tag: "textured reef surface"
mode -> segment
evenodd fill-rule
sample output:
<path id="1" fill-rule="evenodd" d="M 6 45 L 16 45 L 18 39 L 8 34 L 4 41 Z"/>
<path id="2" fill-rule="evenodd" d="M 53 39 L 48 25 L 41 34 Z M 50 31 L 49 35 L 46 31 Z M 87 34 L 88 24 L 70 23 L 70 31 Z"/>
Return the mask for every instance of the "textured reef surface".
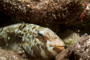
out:
<path id="1" fill-rule="evenodd" d="M 24 59 L 14 52 L 9 50 L 0 49 L 0 60 L 27 60 L 25 59 Z"/>
<path id="2" fill-rule="evenodd" d="M 90 60 L 90 36 L 83 36 L 82 38 L 82 35 L 86 34 L 90 35 L 90 5 L 89 0 L 0 0 L 0 53 L 0 59 L 4 59 L 4 58 L 8 60 L 8 59 L 15 60 L 26 59 L 24 60 Z M 56 59 L 55 58 L 56 56 Z"/>
<path id="3" fill-rule="evenodd" d="M 78 42 L 73 45 L 68 47 L 68 48 L 64 50 L 59 54 L 56 56 L 56 60 L 90 60 L 90 35 L 86 36 L 83 36 Z"/>
<path id="4" fill-rule="evenodd" d="M 60 35 L 60 30 L 64 30 L 61 28 L 60 29 L 61 25 L 61 24 L 65 24 L 66 26 L 75 25 L 82 23 L 84 23 L 80 20 L 79 19 L 79 18 L 85 8 L 85 5 L 84 4 L 86 0 L 36 0 L 38 1 L 34 0 L 0 0 L 0 12 L 6 13 L 4 14 L 7 15 L 12 18 L 8 20 L 9 19 L 6 19 L 4 23 L 2 23 L 1 24 L 1 25 L 5 25 L 3 26 L 17 23 L 21 23 L 23 22 L 36 24 L 42 26 L 47 27 L 51 29 L 59 35 Z M 2 21 L 5 19 L 6 18 L 2 18 Z M 5 23 L 5 22 L 9 22 L 7 23 Z M 54 26 L 56 27 L 53 27 Z"/>
<path id="5" fill-rule="evenodd" d="M 36 0 L 38 1 L 34 0 L 1 0 L 0 3 L 0 11 L 2 11 L 6 13 L 7 15 L 11 15 L 11 16 L 19 18 L 25 22 L 38 24 L 40 25 L 44 25 L 46 26 L 50 24 L 61 24 L 62 22 L 66 24 L 68 23 L 73 24 L 70 22 L 76 22 L 76 19 L 79 18 L 79 17 L 83 10 L 84 6 L 83 4 L 84 4 L 86 0 L 85 1 L 81 0 Z"/>

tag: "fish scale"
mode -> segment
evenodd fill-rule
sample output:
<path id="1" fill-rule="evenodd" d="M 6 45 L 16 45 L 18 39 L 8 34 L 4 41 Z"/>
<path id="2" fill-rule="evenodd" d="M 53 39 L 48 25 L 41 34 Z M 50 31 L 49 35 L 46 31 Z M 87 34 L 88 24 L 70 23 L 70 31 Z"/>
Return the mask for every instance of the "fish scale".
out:
<path id="1" fill-rule="evenodd" d="M 1 42 L 0 43 L 0 47 L 1 47 L 5 49 L 10 49 L 14 51 L 19 54 L 22 53 L 27 56 L 28 56 L 33 60 L 43 60 L 41 59 L 45 60 L 44 59 L 46 60 L 51 59 L 58 54 L 56 53 L 59 52 L 64 48 L 64 44 L 62 40 L 51 30 L 48 28 L 43 27 L 38 25 L 33 24 L 21 23 L 17 23 L 19 24 L 15 24 L 13 25 L 7 26 L 0 28 L 0 41 L 3 41 Z M 54 48 L 57 48 L 57 50 L 54 50 Z"/>

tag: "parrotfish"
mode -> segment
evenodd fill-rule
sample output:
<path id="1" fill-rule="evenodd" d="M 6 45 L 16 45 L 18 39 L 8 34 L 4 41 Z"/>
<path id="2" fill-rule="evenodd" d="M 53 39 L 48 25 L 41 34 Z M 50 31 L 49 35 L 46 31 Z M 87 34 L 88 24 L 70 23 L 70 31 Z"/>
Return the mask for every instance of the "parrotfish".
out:
<path id="1" fill-rule="evenodd" d="M 60 39 L 61 38 L 57 36 L 51 29 L 37 25 L 33 24 L 23 23 L 17 23 L 19 24 L 15 24 L 13 25 L 7 26 L 0 28 L 0 46 L 1 48 L 15 51 L 17 53 L 23 53 L 27 56 L 33 60 L 49 60 L 56 56 L 57 54 L 58 53 L 64 49 L 64 42 Z"/>

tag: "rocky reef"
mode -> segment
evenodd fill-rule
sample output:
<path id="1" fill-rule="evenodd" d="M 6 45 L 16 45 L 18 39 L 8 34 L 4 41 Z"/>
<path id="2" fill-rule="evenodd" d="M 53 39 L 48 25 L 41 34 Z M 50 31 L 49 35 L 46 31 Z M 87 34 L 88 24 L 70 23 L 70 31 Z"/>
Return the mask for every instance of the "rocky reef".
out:
<path id="1" fill-rule="evenodd" d="M 56 60 L 90 60 L 90 35 L 88 36 L 83 36 L 78 42 L 73 45 L 68 47 L 68 48 L 64 50 L 59 54 L 56 56 Z"/>
<path id="2" fill-rule="evenodd" d="M 20 0 L 0 0 L 0 12 L 3 12 L 10 17 L 12 17 L 8 20 L 6 19 L 5 21 L 9 23 L 3 23 L 7 25 L 18 23 L 19 23 L 23 22 L 36 24 L 47 27 L 51 29 L 59 35 L 60 34 L 60 30 L 63 29 L 59 27 L 61 27 L 61 24 L 65 24 L 66 26 L 75 25 L 82 23 L 84 23 L 80 19 L 79 20 L 80 16 L 85 8 L 86 8 L 85 5 L 86 0 L 37 0 L 39 1 L 33 0 L 22 0 L 24 1 Z M 2 22 L 1 24 L 3 25 Z M 53 27 L 54 26 L 56 27 Z"/>
<path id="3" fill-rule="evenodd" d="M 6 13 L 8 15 L 12 16 L 16 18 L 20 18 L 18 19 L 21 20 L 25 22 L 38 24 L 41 25 L 45 26 L 57 24 L 63 24 L 61 23 L 68 24 L 72 24 L 73 21 L 74 23 L 77 22 L 76 19 L 79 18 L 79 17 L 82 12 L 84 8 L 84 7 L 83 3 L 84 4 L 86 0 L 85 1 L 81 0 L 36 0 L 38 1 L 34 0 L 1 0 L 0 3 L 0 11 L 2 11 Z"/>
<path id="4" fill-rule="evenodd" d="M 90 56 L 89 52 L 90 52 L 89 46 L 90 34 L 90 5 L 89 0 L 0 0 L 0 53 L 0 59 L 2 59 L 21 60 L 90 60 Z M 55 58 L 56 56 L 56 59 Z"/>
<path id="5" fill-rule="evenodd" d="M 0 60 L 27 60 L 25 59 L 24 59 L 14 52 L 9 50 L 0 49 Z"/>

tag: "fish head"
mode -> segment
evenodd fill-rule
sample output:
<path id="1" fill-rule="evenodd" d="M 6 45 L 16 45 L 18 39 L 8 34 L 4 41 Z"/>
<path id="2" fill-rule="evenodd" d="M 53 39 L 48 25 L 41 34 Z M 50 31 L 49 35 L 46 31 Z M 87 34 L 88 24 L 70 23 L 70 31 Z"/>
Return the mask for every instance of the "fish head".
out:
<path id="1" fill-rule="evenodd" d="M 49 47 L 51 48 L 51 46 L 53 50 L 54 49 L 56 48 L 60 50 L 60 51 L 64 49 L 64 42 L 60 39 L 61 38 L 57 36 L 52 30 L 48 28 L 44 28 L 44 29 L 39 31 L 39 35 L 43 37 L 46 42 L 46 47 L 50 48 Z"/>

